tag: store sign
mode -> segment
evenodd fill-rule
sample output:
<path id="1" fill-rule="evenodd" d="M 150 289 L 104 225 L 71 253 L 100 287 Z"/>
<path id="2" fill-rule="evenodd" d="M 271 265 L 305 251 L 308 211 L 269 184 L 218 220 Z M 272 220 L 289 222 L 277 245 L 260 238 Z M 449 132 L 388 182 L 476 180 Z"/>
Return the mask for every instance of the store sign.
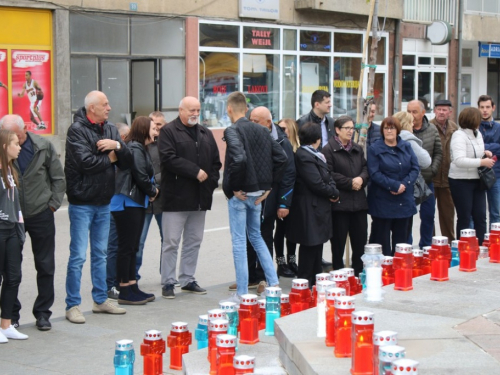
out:
<path id="1" fill-rule="evenodd" d="M 488 44 L 479 42 L 479 57 L 500 58 L 500 44 Z"/>
<path id="2" fill-rule="evenodd" d="M 239 17 L 255 18 L 266 19 L 279 20 L 279 10 L 280 0 L 239 0 Z"/>
<path id="3" fill-rule="evenodd" d="M 266 85 L 252 85 L 248 86 L 248 92 L 251 93 L 267 93 L 268 91 L 268 86 Z"/>
<path id="4" fill-rule="evenodd" d="M 9 103 L 8 92 L 8 69 L 7 54 L 7 50 L 0 50 L 0 118 L 7 114 L 8 114 L 8 107 Z"/>
<path id="5" fill-rule="evenodd" d="M 334 80 L 334 87 L 337 88 L 355 88 L 355 89 L 359 88 L 359 81 L 355 80 Z"/>

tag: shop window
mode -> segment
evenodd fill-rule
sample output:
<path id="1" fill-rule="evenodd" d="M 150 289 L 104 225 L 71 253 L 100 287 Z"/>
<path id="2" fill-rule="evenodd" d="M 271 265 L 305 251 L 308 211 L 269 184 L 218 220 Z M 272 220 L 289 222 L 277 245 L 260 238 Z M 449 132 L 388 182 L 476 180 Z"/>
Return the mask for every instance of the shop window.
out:
<path id="1" fill-rule="evenodd" d="M 446 66 L 447 64 L 447 59 L 444 57 L 435 57 L 434 60 L 434 64 L 438 66 Z"/>
<path id="2" fill-rule="evenodd" d="M 104 16 L 86 13 L 84 14 L 70 13 L 70 47 L 72 53 L 94 53 L 117 54 L 129 54 L 129 18 L 109 15 Z"/>
<path id="3" fill-rule="evenodd" d="M 293 51 L 295 51 L 297 47 L 297 34 L 296 30 L 284 29 L 283 32 L 283 45 L 284 43 L 283 49 Z"/>
<path id="4" fill-rule="evenodd" d="M 202 109 L 200 122 L 204 125 L 212 127 L 229 126 L 231 123 L 227 115 L 226 106 L 227 96 L 231 93 L 239 90 L 239 61 L 238 54 L 234 53 L 208 52 L 200 52 L 200 100 Z"/>
<path id="5" fill-rule="evenodd" d="M 330 58 L 321 56 L 300 56 L 300 102 L 299 111 L 300 115 L 310 112 L 311 108 L 311 98 L 313 92 L 319 89 L 329 91 L 330 83 Z"/>
<path id="6" fill-rule="evenodd" d="M 408 102 L 415 99 L 415 70 L 403 70 L 402 75 L 402 101 L 404 102 Z"/>
<path id="7" fill-rule="evenodd" d="M 463 48 L 462 51 L 462 67 L 472 67 L 473 54 L 473 50 L 470 48 Z"/>
<path id="8" fill-rule="evenodd" d="M 71 107 L 72 111 L 76 111 L 83 106 L 85 97 L 89 92 L 98 89 L 97 74 L 97 58 L 71 58 L 71 64 L 70 68 L 71 74 Z"/>
<path id="9" fill-rule="evenodd" d="M 403 55 L 402 64 L 404 66 L 415 66 L 415 55 Z"/>
<path id="10" fill-rule="evenodd" d="M 129 86 L 129 60 L 102 59 L 101 63 L 101 84 L 102 90 L 106 95 L 112 109 L 109 115 L 109 120 L 114 123 L 119 122 L 124 122 L 129 114 Z"/>
<path id="11" fill-rule="evenodd" d="M 184 20 L 175 19 L 147 18 L 141 17 L 133 17 L 131 20 L 131 38 L 132 40 L 131 47 L 133 55 L 153 55 L 184 56 L 185 44 Z M 162 38 L 157 38 L 159 34 Z"/>
<path id="12" fill-rule="evenodd" d="M 238 48 L 239 44 L 239 26 L 228 25 L 212 24 L 205 24 L 203 23 L 199 25 L 200 34 L 199 39 L 200 47 L 217 47 Z"/>
<path id="13" fill-rule="evenodd" d="M 436 72 L 434 73 L 433 94 L 434 99 L 433 103 L 433 107 L 435 102 L 439 100 L 443 100 L 447 99 L 446 94 L 446 73 L 442 72 Z"/>
<path id="14" fill-rule="evenodd" d="M 163 111 L 169 108 L 178 108 L 180 101 L 185 95 L 185 59 L 162 59 L 161 64 L 161 69 L 163 77 L 168 77 L 168 79 L 163 79 L 161 88 L 162 92 L 162 100 L 161 107 Z"/>
<path id="15" fill-rule="evenodd" d="M 296 56 L 283 56 L 283 63 L 284 67 L 283 72 L 283 91 L 282 118 L 289 118 L 296 119 L 296 89 L 297 67 L 297 60 Z"/>
<path id="16" fill-rule="evenodd" d="M 385 38 L 381 38 L 377 44 L 377 51 L 376 64 L 379 65 L 385 65 L 386 63 L 386 38 L 384 37 Z M 372 37 L 369 37 L 368 44 L 368 56 L 371 56 Z"/>
<path id="17" fill-rule="evenodd" d="M 274 28 L 252 27 L 243 27 L 243 44 L 244 48 L 255 49 L 280 49 L 280 29 Z"/>
<path id="18" fill-rule="evenodd" d="M 340 33 L 336 32 L 334 35 L 334 52 L 353 53 L 362 53 L 363 38 L 363 34 Z"/>
<path id="19" fill-rule="evenodd" d="M 418 65 L 431 65 L 431 57 L 424 56 L 420 56 L 419 58 L 418 56 Z"/>
<path id="20" fill-rule="evenodd" d="M 300 30 L 300 50 L 303 51 L 328 52 L 331 52 L 331 34 L 332 33 L 328 32 L 309 30 Z"/>
<path id="21" fill-rule="evenodd" d="M 357 110 L 357 97 L 359 86 L 359 80 L 361 69 L 361 58 L 341 57 L 336 57 L 334 60 L 334 74 L 333 107 L 333 113 L 335 117 L 342 115 L 347 115 L 356 118 Z"/>

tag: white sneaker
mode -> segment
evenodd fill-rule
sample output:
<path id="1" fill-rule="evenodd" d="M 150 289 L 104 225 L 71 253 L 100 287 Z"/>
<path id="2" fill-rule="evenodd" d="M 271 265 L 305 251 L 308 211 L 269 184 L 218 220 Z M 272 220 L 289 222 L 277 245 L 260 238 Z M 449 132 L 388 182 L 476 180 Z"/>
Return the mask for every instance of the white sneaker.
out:
<path id="1" fill-rule="evenodd" d="M 0 333 L 1 333 L 8 339 L 23 340 L 28 339 L 28 335 L 23 334 L 17 331 L 16 328 L 11 325 L 10 326 L 10 327 L 6 329 L 4 329 L 0 328 Z"/>
<path id="2" fill-rule="evenodd" d="M 237 293 L 234 293 L 227 299 L 219 301 L 219 303 L 230 302 L 236 303 L 237 306 L 236 306 L 238 309 L 241 303 L 241 298 L 239 297 Z"/>
<path id="3" fill-rule="evenodd" d="M 97 313 L 118 314 L 125 314 L 126 310 L 111 303 L 110 299 L 106 299 L 103 303 L 99 304 L 98 305 L 95 301 L 93 304 L 93 308 L 92 309 L 93 313 Z"/>
<path id="4" fill-rule="evenodd" d="M 8 338 L 2 333 L 0 331 L 0 343 L 6 343 L 8 342 Z"/>
<path id="5" fill-rule="evenodd" d="M 79 308 L 79 306 L 73 306 L 73 307 L 66 311 L 65 315 L 67 320 L 68 320 L 73 323 L 77 324 L 81 324 L 85 323 L 85 318 L 81 312 Z"/>

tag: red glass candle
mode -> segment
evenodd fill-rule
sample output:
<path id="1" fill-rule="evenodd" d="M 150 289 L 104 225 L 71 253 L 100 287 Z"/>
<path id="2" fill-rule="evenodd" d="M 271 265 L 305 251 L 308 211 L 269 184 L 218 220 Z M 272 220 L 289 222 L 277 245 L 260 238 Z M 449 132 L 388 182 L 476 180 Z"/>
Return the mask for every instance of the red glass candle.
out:
<path id="1" fill-rule="evenodd" d="M 419 362 L 409 359 L 401 359 L 393 362 L 391 375 L 418 375 L 418 368 Z"/>
<path id="2" fill-rule="evenodd" d="M 260 299 L 258 300 L 259 310 L 259 330 L 265 329 L 266 325 L 266 299 Z"/>
<path id="3" fill-rule="evenodd" d="M 259 308 L 257 300 L 257 296 L 252 294 L 246 294 L 241 297 L 241 301 L 239 310 L 240 338 L 240 342 L 244 344 L 254 344 L 259 342 L 258 327 L 259 329 Z"/>
<path id="4" fill-rule="evenodd" d="M 346 272 L 350 288 L 349 292 L 350 294 L 348 295 L 352 296 L 359 293 L 359 291 L 357 289 L 357 284 L 355 276 L 354 269 L 352 268 L 344 268 L 340 270 Z"/>
<path id="5" fill-rule="evenodd" d="M 459 267 L 459 271 L 466 272 L 472 272 L 477 271 L 476 264 L 476 252 L 470 248 L 469 242 L 460 240 L 458 243 L 458 248 L 460 259 Z"/>
<path id="6" fill-rule="evenodd" d="M 424 274 L 422 266 L 423 262 L 423 250 L 417 249 L 413 249 L 413 261 L 412 276 L 413 278 L 421 276 Z"/>
<path id="7" fill-rule="evenodd" d="M 163 374 L 163 353 L 165 353 L 165 340 L 163 340 L 161 331 L 155 330 L 147 330 L 144 336 L 143 343 L 141 343 L 141 356 L 143 356 L 143 369 L 144 375 L 159 375 Z"/>
<path id="8" fill-rule="evenodd" d="M 331 347 L 335 346 L 335 299 L 338 297 L 347 295 L 344 288 L 333 287 L 326 290 L 326 334 L 325 343 L 327 347 Z"/>
<path id="9" fill-rule="evenodd" d="M 491 234 L 490 232 L 490 240 L 489 255 L 490 259 L 489 262 L 492 263 L 500 263 L 500 235 L 495 232 L 494 234 L 493 229 Z M 494 223 L 493 225 L 492 223 L 492 229 L 493 227 Z"/>
<path id="10" fill-rule="evenodd" d="M 233 363 L 235 371 L 235 375 L 239 375 L 250 374 L 254 373 L 255 362 L 255 358 L 254 356 L 244 355 L 239 355 L 234 357 Z"/>
<path id="11" fill-rule="evenodd" d="M 188 323 L 182 322 L 175 322 L 171 324 L 171 329 L 170 334 L 167 339 L 167 344 L 170 349 L 170 368 L 177 370 L 182 370 L 182 355 L 189 352 L 189 346 L 192 342 L 192 335 L 188 329 Z"/>
<path id="12" fill-rule="evenodd" d="M 330 271 L 331 279 L 331 280 L 335 282 L 337 287 L 346 289 L 346 295 L 350 296 L 350 286 L 347 273 L 343 270 L 336 270 L 334 271 Z"/>
<path id="13" fill-rule="evenodd" d="M 490 233 L 494 233 L 495 234 L 500 235 L 500 223 L 491 223 L 491 228 Z"/>
<path id="14" fill-rule="evenodd" d="M 335 346 L 334 353 L 336 357 L 351 357 L 352 353 L 352 331 L 351 333 L 352 325 L 351 315 L 355 307 L 355 297 L 347 296 L 340 296 L 335 299 Z"/>
<path id="15" fill-rule="evenodd" d="M 374 351 L 373 353 L 374 371 L 374 375 L 379 375 L 379 356 L 380 347 L 396 345 L 397 343 L 397 333 L 393 331 L 380 331 L 374 333 L 373 336 Z M 381 375 L 386 375 L 384 374 L 380 374 Z"/>
<path id="16" fill-rule="evenodd" d="M 382 280 L 383 286 L 388 285 L 394 283 L 394 276 L 393 261 L 393 257 L 389 256 L 384 256 L 384 258 L 382 262 Z"/>
<path id="17" fill-rule="evenodd" d="M 281 304 L 281 317 L 286 316 L 291 314 L 291 308 L 289 300 L 289 295 L 287 294 L 281 294 L 280 300 Z"/>
<path id="18" fill-rule="evenodd" d="M 217 355 L 216 359 L 216 363 L 217 375 L 234 375 L 235 371 L 233 362 L 235 354 L 236 340 L 237 340 L 236 336 L 232 335 L 224 334 L 219 334 L 216 338 Z"/>
<path id="19" fill-rule="evenodd" d="M 311 292 L 309 289 L 309 285 L 308 280 L 304 279 L 293 279 L 292 282 L 292 286 L 291 291 L 289 295 L 289 299 L 291 307 L 291 313 L 299 312 L 307 309 L 311 307 Z"/>
<path id="20" fill-rule="evenodd" d="M 483 242 L 482 246 L 484 246 L 488 247 L 489 250 L 490 246 L 490 233 L 485 233 Z"/>
<path id="21" fill-rule="evenodd" d="M 460 239 L 461 241 L 465 241 L 469 243 L 470 251 L 475 251 L 476 253 L 476 260 L 478 259 L 479 255 L 479 246 L 477 236 L 476 238 L 476 233 L 475 229 L 463 229 L 462 231 L 461 229 Z M 491 236 L 491 231 L 490 234 Z"/>
<path id="22" fill-rule="evenodd" d="M 216 319 L 209 321 L 208 330 L 209 337 L 208 340 L 208 358 L 210 365 L 210 374 L 212 375 L 216 374 L 217 370 L 217 352 L 216 339 L 217 335 L 222 334 L 227 334 L 228 327 L 229 323 L 227 319 Z"/>
<path id="23" fill-rule="evenodd" d="M 395 281 L 394 288 L 395 290 L 408 291 L 413 289 L 412 282 L 413 255 L 412 253 L 413 249 L 411 244 L 396 244 L 395 255 L 393 261 L 393 267 L 395 275 Z"/>
<path id="24" fill-rule="evenodd" d="M 449 280 L 448 271 L 451 264 L 451 248 L 448 243 L 448 238 L 444 236 L 434 236 L 432 239 L 432 247 L 429 256 L 431 260 L 431 276 L 430 280 L 437 281 L 445 281 Z"/>
<path id="25" fill-rule="evenodd" d="M 427 246 L 423 247 L 423 252 L 422 269 L 424 273 L 424 275 L 426 274 L 430 274 L 431 272 L 431 263 L 430 256 L 431 246 Z"/>
<path id="26" fill-rule="evenodd" d="M 373 349 L 374 313 L 366 311 L 354 311 L 352 314 L 352 351 L 351 374 L 356 375 L 372 375 L 374 370 L 373 355 Z"/>
<path id="27" fill-rule="evenodd" d="M 210 337 L 210 322 L 214 320 L 222 319 L 227 320 L 226 312 L 224 310 L 220 309 L 212 309 L 207 311 L 208 320 L 207 327 L 208 336 Z M 215 347 L 215 336 L 213 336 L 212 344 L 210 347 L 210 340 L 209 343 L 209 348 L 207 354 L 207 358 L 210 362 L 210 356 L 211 350 L 209 349 L 214 349 Z"/>

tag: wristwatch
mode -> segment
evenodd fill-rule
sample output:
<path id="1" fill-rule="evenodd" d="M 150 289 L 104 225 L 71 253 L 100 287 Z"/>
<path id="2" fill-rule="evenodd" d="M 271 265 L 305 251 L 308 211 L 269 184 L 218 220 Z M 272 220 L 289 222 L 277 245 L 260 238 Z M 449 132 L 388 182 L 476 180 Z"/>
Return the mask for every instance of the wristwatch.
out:
<path id="1" fill-rule="evenodd" d="M 117 145 L 116 150 L 120 150 L 121 149 L 121 145 L 120 142 L 117 141 L 117 143 L 116 141 Z"/>

